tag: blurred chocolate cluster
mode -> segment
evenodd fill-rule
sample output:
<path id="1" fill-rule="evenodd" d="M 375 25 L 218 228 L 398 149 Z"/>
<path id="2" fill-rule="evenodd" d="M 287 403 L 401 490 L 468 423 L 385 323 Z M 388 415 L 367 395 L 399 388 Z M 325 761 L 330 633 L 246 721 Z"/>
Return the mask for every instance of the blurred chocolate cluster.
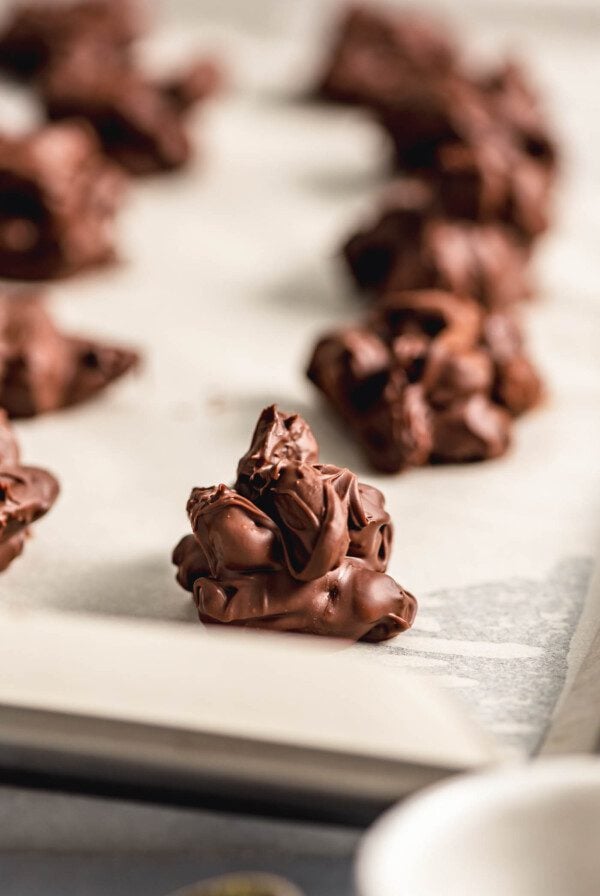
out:
<path id="1" fill-rule="evenodd" d="M 178 582 L 193 594 L 201 621 L 373 641 L 385 640 L 410 627 L 416 611 L 416 600 L 386 574 L 393 531 L 380 491 L 359 481 L 349 470 L 318 463 L 318 447 L 308 424 L 298 415 L 285 415 L 272 405 L 261 413 L 248 451 L 240 461 L 235 485 L 193 489 L 187 507 L 193 534 L 185 536 L 174 551 L 173 561 L 178 567 Z"/>
<path id="2" fill-rule="evenodd" d="M 500 456 L 509 445 L 512 418 L 538 403 L 541 393 L 540 379 L 524 351 L 521 334 L 515 320 L 500 311 L 485 315 L 475 301 L 445 292 L 423 290 L 412 292 L 389 292 L 361 324 L 343 328 L 324 336 L 316 345 L 307 374 L 356 435 L 373 467 L 386 473 L 431 462 L 467 462 Z"/>
<path id="3" fill-rule="evenodd" d="M 191 158 L 192 148 L 185 124 L 191 107 L 211 94 L 222 84 L 220 67 L 213 58 L 196 58 L 170 77 L 155 79 L 143 72 L 136 60 L 134 42 L 144 30 L 145 21 L 133 0 L 80 0 L 76 2 L 38 0 L 16 8 L 0 36 L 0 66 L 14 76 L 30 81 L 36 88 L 49 118 L 53 120 L 76 118 L 87 122 L 94 130 L 106 154 L 132 174 L 146 174 L 181 167 Z"/>
<path id="4" fill-rule="evenodd" d="M 388 190 L 375 220 L 354 234 L 343 247 L 344 257 L 358 288 L 379 295 L 391 290 L 440 289 L 476 299 L 485 308 L 490 310 L 507 308 L 530 294 L 528 273 L 529 254 L 509 227 L 500 222 L 478 222 L 450 216 L 441 208 L 435 190 L 421 181 L 408 181 L 394 183 Z"/>
<path id="5" fill-rule="evenodd" d="M 0 137 L 0 277 L 27 280 L 49 279 L 68 275 L 89 267 L 109 262 L 115 258 L 114 219 L 121 202 L 125 185 L 123 175 L 103 154 L 93 133 L 75 123 L 65 122 L 22 137 Z"/>
<path id="6" fill-rule="evenodd" d="M 483 277 L 489 281 L 490 266 L 504 270 L 506 262 L 518 280 L 511 291 L 521 297 L 527 294 L 522 274 L 527 251 L 549 225 L 552 189 L 557 169 L 557 149 L 540 100 L 523 67 L 511 60 L 490 71 L 472 73 L 457 42 L 443 24 L 397 10 L 371 5 L 349 7 L 336 33 L 327 66 L 316 92 L 323 99 L 360 105 L 370 112 L 388 135 L 395 170 L 412 178 L 411 184 L 393 184 L 383 193 L 381 218 L 357 233 L 358 243 L 405 242 L 408 230 L 417 228 L 413 241 L 417 254 L 424 250 L 426 260 L 414 263 L 414 272 L 397 285 L 406 288 L 441 286 L 436 262 L 431 263 L 431 242 L 440 242 L 422 229 L 429 219 L 453 225 L 444 241 L 463 244 L 463 255 L 475 254 L 473 265 L 483 268 Z M 380 266 L 371 251 L 371 280 L 385 281 L 390 250 L 379 250 Z M 466 223 L 486 226 L 485 231 L 467 228 Z M 351 239 L 347 255 L 357 256 Z M 418 190 L 421 197 L 411 206 Z"/>
<path id="7" fill-rule="evenodd" d="M 59 330 L 49 315 L 43 298 L 36 294 L 0 295 L 0 405 L 12 418 L 29 417 L 76 404 L 91 398 L 138 363 L 138 354 L 132 350 L 107 344 L 93 339 L 66 334 Z"/>
<path id="8" fill-rule="evenodd" d="M 449 36 L 445 26 L 416 15 L 374 5 L 349 7 L 336 33 L 327 66 L 320 79 L 316 93 L 324 99 L 361 105 L 371 111 L 389 136 L 395 168 L 417 174 L 434 183 L 439 204 L 447 215 L 479 221 L 502 221 L 514 227 L 524 242 L 529 242 L 547 227 L 550 187 L 556 170 L 557 152 L 541 103 L 523 68 L 512 60 L 489 72 L 470 72 L 458 42 Z"/>
<path id="9" fill-rule="evenodd" d="M 20 460 L 20 451 L 13 431 L 4 412 L 0 409 L 0 571 L 4 571 L 16 557 L 22 553 L 32 524 L 46 514 L 56 500 L 60 486 L 54 476 L 44 469 L 23 465 Z"/>

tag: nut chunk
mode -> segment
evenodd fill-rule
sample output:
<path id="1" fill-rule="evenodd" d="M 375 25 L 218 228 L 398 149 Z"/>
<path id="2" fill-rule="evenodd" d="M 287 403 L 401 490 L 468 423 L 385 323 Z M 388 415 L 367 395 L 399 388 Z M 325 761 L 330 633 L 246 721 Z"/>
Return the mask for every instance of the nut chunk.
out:
<path id="1" fill-rule="evenodd" d="M 539 377 L 525 354 L 516 322 L 499 311 L 487 318 L 475 301 L 440 291 L 426 290 L 411 292 L 390 292 L 363 323 L 327 334 L 316 344 L 307 374 L 356 435 L 374 468 L 389 473 L 431 462 L 466 462 L 493 458 L 503 454 L 509 445 L 511 418 L 536 404 L 542 392 Z"/>
<path id="2" fill-rule="evenodd" d="M 416 599 L 386 574 L 392 539 L 392 526 L 380 491 L 359 481 L 349 470 L 318 463 L 318 447 L 308 424 L 298 415 L 286 415 L 272 405 L 261 413 L 248 453 L 240 460 L 236 485 L 193 489 L 187 507 L 192 533 L 182 538 L 172 555 L 180 585 L 192 592 L 202 622 L 375 641 L 385 640 L 411 627 L 416 611 Z"/>
<path id="3" fill-rule="evenodd" d="M 115 256 L 113 241 L 113 220 L 122 195 L 123 180 L 121 174 L 102 156 L 92 133 L 76 124 L 64 124 L 45 128 L 29 136 L 14 139 L 0 138 L 0 276 L 25 280 L 55 278 L 113 260 Z"/>

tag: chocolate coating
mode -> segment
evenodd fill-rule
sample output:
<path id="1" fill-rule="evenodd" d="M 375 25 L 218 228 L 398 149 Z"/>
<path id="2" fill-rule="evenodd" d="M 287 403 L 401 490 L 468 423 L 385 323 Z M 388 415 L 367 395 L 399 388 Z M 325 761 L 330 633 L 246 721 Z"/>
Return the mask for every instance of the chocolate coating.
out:
<path id="1" fill-rule="evenodd" d="M 349 470 L 317 463 L 318 448 L 311 430 L 299 415 L 285 415 L 272 406 L 261 413 L 248 453 L 240 460 L 236 487 L 193 488 L 187 507 L 192 533 L 181 540 L 173 552 L 179 584 L 193 593 L 201 621 L 376 641 L 386 639 L 411 626 L 416 610 L 416 599 L 385 575 L 392 541 L 392 526 L 379 490 L 359 482 Z"/>
<path id="2" fill-rule="evenodd" d="M 447 30 L 419 14 L 400 12 L 370 4 L 350 6 L 338 25 L 325 69 L 317 86 L 317 95 L 324 99 L 340 102 L 367 105 L 379 105 L 384 97 L 395 97 L 404 90 L 406 83 L 435 73 L 451 70 L 455 64 L 456 52 L 453 41 L 447 37 Z"/>
<path id="3" fill-rule="evenodd" d="M 388 473 L 431 462 L 464 462 L 495 458 L 505 451 L 510 441 L 510 415 L 523 412 L 538 402 L 541 392 L 540 378 L 524 352 L 517 323 L 498 311 L 488 319 L 473 300 L 438 291 L 424 290 L 412 292 L 393 292 L 386 295 L 361 325 L 328 333 L 316 344 L 307 374 L 352 429 L 374 467 Z"/>
<path id="4" fill-rule="evenodd" d="M 395 184 L 386 191 L 380 218 L 352 236 L 343 247 L 344 257 L 359 288 L 373 291 L 377 294 L 395 290 L 440 289 L 475 298 L 486 308 L 504 308 L 528 295 L 530 291 L 526 269 L 528 256 L 508 228 L 497 224 L 477 224 L 467 220 L 448 218 L 438 206 L 430 189 L 422 181 Z"/>
<path id="5" fill-rule="evenodd" d="M 196 578 L 193 592 L 200 619 L 204 622 L 226 624 L 252 628 L 262 628 L 293 633 L 302 633 L 376 642 L 388 639 L 410 628 L 416 612 L 416 600 L 388 576 L 348 560 L 332 572 L 318 579 L 306 582 L 295 581 L 285 572 L 266 573 L 259 571 L 228 578 L 226 582 L 207 578 Z"/>
<path id="6" fill-rule="evenodd" d="M 249 451 L 239 460 L 235 490 L 252 500 L 263 491 L 270 479 L 275 476 L 278 468 L 290 461 L 316 463 L 318 455 L 318 444 L 308 424 L 298 414 L 288 415 L 283 414 L 274 406 L 270 406 L 261 413 L 253 434 Z"/>
<path id="7" fill-rule="evenodd" d="M 138 355 L 130 350 L 62 333 L 52 321 L 41 298 L 31 293 L 12 296 L 0 296 L 0 404 L 11 417 L 28 417 L 81 402 L 95 395 L 134 366 L 138 360 Z"/>
<path id="8" fill-rule="evenodd" d="M 448 406 L 440 408 L 433 418 L 433 443 L 431 457 L 432 462 L 448 463 L 477 461 L 483 458 L 492 459 L 501 455 L 506 451 L 510 441 L 509 415 L 504 409 L 489 401 L 483 394 L 475 393 L 464 399 L 453 402 Z"/>
<path id="9" fill-rule="evenodd" d="M 2 410 L 0 416 L 0 571 L 4 571 L 13 560 L 22 553 L 29 528 L 35 522 L 48 512 L 56 499 L 59 490 L 58 481 L 49 473 L 42 469 L 21 465 L 19 458 L 19 450 L 14 434 L 5 414 Z"/>
<path id="10" fill-rule="evenodd" d="M 112 233 L 114 216 L 121 200 L 124 184 L 120 172 L 104 159 L 92 134 L 78 124 L 65 124 L 48 127 L 26 137 L 0 139 L 0 276 L 28 280 L 55 278 L 113 260 L 115 256 Z"/>

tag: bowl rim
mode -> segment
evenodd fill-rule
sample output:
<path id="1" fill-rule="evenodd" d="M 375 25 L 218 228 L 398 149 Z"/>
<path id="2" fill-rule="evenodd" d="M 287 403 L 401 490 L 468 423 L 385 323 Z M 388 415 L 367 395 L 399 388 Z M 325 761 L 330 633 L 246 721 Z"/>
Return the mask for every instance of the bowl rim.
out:
<path id="1" fill-rule="evenodd" d="M 565 757 L 554 757 L 521 762 L 514 762 L 483 772 L 458 775 L 447 781 L 433 785 L 386 811 L 369 829 L 360 843 L 356 854 L 354 873 L 358 896 L 398 896 L 399 872 L 405 862 L 405 856 L 421 849 L 424 841 L 447 828 L 448 823 L 468 812 L 483 811 L 506 804 L 515 805 L 569 789 L 583 790 L 588 794 L 592 786 L 600 791 L 600 756 L 580 755 Z M 403 888 L 401 896 L 421 896 Z M 398 843 L 402 843 L 402 851 L 394 849 Z M 393 867 L 393 879 L 388 873 Z"/>

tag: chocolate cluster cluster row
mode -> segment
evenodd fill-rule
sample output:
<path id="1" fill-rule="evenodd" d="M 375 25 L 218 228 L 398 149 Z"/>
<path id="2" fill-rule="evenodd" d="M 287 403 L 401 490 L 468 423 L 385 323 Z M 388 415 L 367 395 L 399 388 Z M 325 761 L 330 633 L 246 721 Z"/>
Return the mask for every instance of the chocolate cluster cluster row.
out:
<path id="1" fill-rule="evenodd" d="M 286 415 L 272 405 L 261 413 L 248 452 L 240 460 L 235 484 L 193 489 L 187 507 L 192 533 L 182 539 L 172 554 L 181 586 L 192 592 L 201 620 L 205 622 L 378 641 L 386 639 L 411 626 L 416 610 L 416 599 L 386 574 L 392 539 L 392 526 L 380 491 L 363 483 L 349 470 L 318 463 L 318 446 L 308 424 L 298 415 Z"/>
<path id="2" fill-rule="evenodd" d="M 385 187 L 376 214 L 345 241 L 341 254 L 357 288 L 371 297 L 374 309 L 363 322 L 323 335 L 314 350 L 307 373 L 355 434 L 375 468 L 388 473 L 427 463 L 476 461 L 500 456 L 509 446 L 513 418 L 537 404 L 542 394 L 541 380 L 526 353 L 515 313 L 517 304 L 531 295 L 530 260 L 535 241 L 549 226 L 551 193 L 558 166 L 557 150 L 540 101 L 524 70 L 513 61 L 485 72 L 472 71 L 459 44 L 445 27 L 415 14 L 371 5 L 349 6 L 337 30 L 316 92 L 321 99 L 364 106 L 386 131 L 392 152 L 394 171 L 404 174 Z"/>
<path id="3" fill-rule="evenodd" d="M 191 159 L 193 149 L 187 126 L 190 109 L 214 92 L 221 82 L 220 70 L 212 59 L 197 58 L 179 71 L 163 79 L 147 76 L 136 62 L 133 43 L 143 26 L 132 0 L 80 0 L 74 3 L 40 1 L 17 6 L 0 34 L 0 69 L 31 84 L 42 103 L 49 124 L 33 133 L 18 137 L 0 136 L 0 277 L 29 280 L 50 279 L 67 275 L 115 259 L 114 220 L 124 194 L 125 174 L 147 174 L 181 167 Z"/>

